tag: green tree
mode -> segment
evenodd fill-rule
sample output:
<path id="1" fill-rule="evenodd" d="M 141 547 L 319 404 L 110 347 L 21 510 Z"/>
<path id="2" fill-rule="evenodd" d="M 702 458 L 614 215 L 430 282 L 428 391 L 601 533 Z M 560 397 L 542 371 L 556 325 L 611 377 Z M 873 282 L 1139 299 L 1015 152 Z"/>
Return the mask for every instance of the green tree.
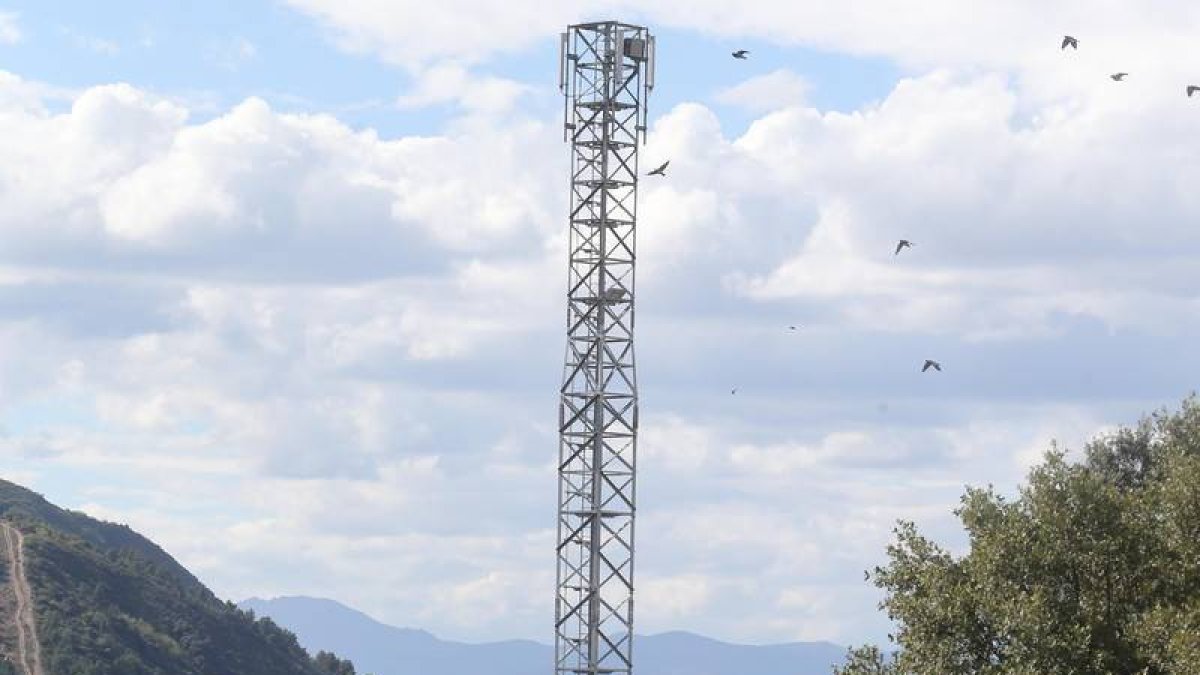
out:
<path id="1" fill-rule="evenodd" d="M 897 653 L 889 658 L 873 646 L 851 650 L 847 664 L 835 671 L 838 675 L 1037 674 L 1083 675 L 1200 673 L 1200 406 L 1192 396 L 1177 413 L 1160 412 L 1131 427 L 1091 441 L 1078 463 L 1053 446 L 1013 499 L 991 489 L 968 488 L 957 511 L 970 541 L 969 553 L 957 557 L 920 534 L 911 522 L 898 523 L 895 542 L 888 547 L 889 564 L 874 571 L 873 582 L 887 593 L 881 606 L 896 624 Z"/>
<path id="2" fill-rule="evenodd" d="M 847 659 L 847 663 L 841 667 L 835 667 L 834 671 L 835 675 L 893 675 L 897 673 L 896 658 L 886 656 L 877 646 L 866 646 L 850 650 Z"/>
<path id="3" fill-rule="evenodd" d="M 321 651 L 316 656 L 314 660 L 315 664 L 320 671 L 329 675 L 355 675 L 355 669 L 351 661 L 339 659 L 335 654 L 329 652 Z"/>

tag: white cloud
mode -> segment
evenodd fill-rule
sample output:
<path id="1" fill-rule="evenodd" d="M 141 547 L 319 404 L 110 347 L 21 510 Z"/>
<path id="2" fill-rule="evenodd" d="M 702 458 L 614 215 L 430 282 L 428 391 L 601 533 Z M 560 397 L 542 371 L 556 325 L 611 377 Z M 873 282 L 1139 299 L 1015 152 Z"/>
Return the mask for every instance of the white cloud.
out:
<path id="1" fill-rule="evenodd" d="M 735 86 L 719 91 L 715 99 L 721 103 L 738 106 L 756 114 L 804 104 L 810 87 L 809 83 L 801 76 L 788 69 L 779 69 L 769 73 L 752 77 Z"/>
<path id="2" fill-rule="evenodd" d="M 640 617 L 656 625 L 671 624 L 703 612 L 707 609 L 706 605 L 711 601 L 713 580 L 707 576 L 696 574 L 656 578 L 652 576 L 642 578 L 639 583 L 637 601 L 640 607 L 649 610 L 649 615 Z"/>
<path id="3" fill-rule="evenodd" d="M 0 110 L 12 111 L 19 110 L 44 113 L 46 102 L 71 102 L 77 97 L 79 92 L 65 88 L 48 85 L 44 83 L 27 81 L 10 72 L 0 70 L 0 106 Z"/>
<path id="4" fill-rule="evenodd" d="M 675 415 L 670 415 L 660 420 L 652 418 L 652 423 L 645 424 L 641 427 L 639 439 L 640 454 L 644 465 L 661 467 L 672 472 L 695 472 L 705 468 L 712 459 L 713 447 L 712 431 Z"/>
<path id="5" fill-rule="evenodd" d="M 521 0 L 502 5 L 471 0 L 450 0 L 438 3 L 395 3 L 384 0 L 351 0 L 347 2 L 328 2 L 324 0 L 288 0 L 290 5 L 325 21 L 336 31 L 337 38 L 345 48 L 358 52 L 379 52 L 387 61 L 405 65 L 426 64 L 446 58 L 476 61 L 499 50 L 511 51 L 527 47 L 537 38 L 555 34 L 575 15 L 586 6 L 598 4 L 573 0 L 549 5 L 535 0 Z"/>
<path id="6" fill-rule="evenodd" d="M 18 22 L 20 16 L 15 13 L 0 11 L 0 45 L 15 45 L 22 41 L 23 35 Z"/>
<path id="7" fill-rule="evenodd" d="M 416 73 L 414 90 L 398 97 L 397 104 L 401 109 L 411 109 L 452 102 L 471 112 L 487 114 L 497 114 L 509 111 L 519 98 L 530 91 L 529 87 L 515 81 L 496 77 L 479 77 L 471 74 L 465 66 L 450 62 L 438 64 L 421 70 Z"/>
<path id="8" fill-rule="evenodd" d="M 35 212 L 58 229 L 35 228 L 20 247 L 81 245 L 98 236 L 120 251 L 203 252 L 236 242 L 275 242 L 275 246 L 311 247 L 326 232 L 340 232 L 339 239 L 365 248 L 371 238 L 382 236 L 393 242 L 394 255 L 419 256 L 422 247 L 449 246 L 467 251 L 539 235 L 553 223 L 539 186 L 552 168 L 547 150 L 557 145 L 543 124 L 527 123 L 506 137 L 476 127 L 459 136 L 382 141 L 372 132 L 356 133 L 330 118 L 278 115 L 260 100 L 251 99 L 218 118 L 201 125 L 184 126 L 185 111 L 124 86 L 93 88 L 78 98 L 69 114 L 53 115 L 37 110 L 11 110 L 3 114 L 15 141 L 2 151 L 8 174 L 20 170 L 24 189 L 0 194 L 8 214 L 23 213 L 0 236 L 14 236 Z M 479 152 L 494 160 L 487 168 L 474 161 Z M 509 164 L 505 171 L 489 171 L 501 162 Z M 58 148 L 53 157 L 43 157 L 47 147 Z M 310 250 L 306 255 L 325 256 L 326 250 Z"/>
<path id="9" fill-rule="evenodd" d="M 1117 327 L 1179 325 L 1173 312 L 1138 312 L 1159 297 L 1161 309 L 1191 306 L 1192 297 L 1177 294 L 1180 271 L 1161 258 L 1171 250 L 1193 256 L 1197 249 L 1185 226 L 1196 207 L 1176 177 L 1191 176 L 1195 167 L 1178 161 L 1176 132 L 1200 129 L 1200 121 L 1176 97 L 1162 91 L 1130 104 L 1139 109 L 1137 121 L 1151 116 L 1172 132 L 1158 132 L 1135 120 L 1129 111 L 1105 98 L 1070 122 L 1035 122 L 1025 127 L 1014 119 L 1015 97 L 1000 79 L 961 80 L 942 73 L 902 82 L 879 107 L 849 115 L 808 110 L 777 111 L 757 121 L 743 137 L 708 153 L 754 163 L 773 179 L 764 190 L 807 191 L 819 214 L 798 251 L 766 273 L 730 273 L 730 288 L 758 299 L 809 298 L 838 302 L 840 313 L 872 328 L 909 332 L 931 330 L 983 337 L 1042 336 L 1063 313 L 1089 315 Z M 1154 261 L 1156 275 L 1145 275 L 1129 260 Z M 895 257 L 895 240 L 907 237 L 917 244 Z M 1136 156 L 1107 150 L 1137 144 Z M 1139 237 L 1131 237 L 1129 222 L 1140 222 Z M 1176 167 L 1167 177 L 1153 167 Z"/>
<path id="10" fill-rule="evenodd" d="M 390 62 L 409 65 L 450 58 L 478 61 L 493 53 L 522 51 L 538 41 L 550 42 L 567 24 L 606 15 L 659 28 L 683 29 L 726 38 L 755 38 L 786 45 L 804 45 L 830 51 L 891 58 L 911 67 L 965 66 L 1021 70 L 1045 92 L 1060 89 L 1084 71 L 1100 76 L 1117 69 L 1165 79 L 1185 73 L 1192 37 L 1200 26 L 1200 16 L 1190 4 L 1172 0 L 1108 7 L 1102 13 L 1083 0 L 1058 3 L 1051 7 L 1033 0 L 981 0 L 969 4 L 945 0 L 926 0 L 897 13 L 894 3 L 884 0 L 824 5 L 757 0 L 732 4 L 721 0 L 659 0 L 653 4 L 628 0 L 572 0 L 548 5 L 538 0 L 519 0 L 501 5 L 481 0 L 451 0 L 435 3 L 406 0 L 288 0 L 290 5 L 327 23 L 345 48 L 378 54 Z M 1065 62 L 1057 44 L 1066 31 L 1080 38 L 1081 50 Z"/>
<path id="11" fill-rule="evenodd" d="M 0 353 L 23 355 L 0 361 L 0 457 L 56 500 L 128 522 L 156 538 L 225 594 L 328 593 L 390 620 L 465 638 L 544 637 L 545 591 L 551 587 L 555 401 L 563 343 L 565 163 L 557 124 L 510 115 L 467 115 L 436 136 L 384 138 L 324 115 L 286 115 L 252 98 L 210 119 L 194 121 L 191 109 L 125 85 L 89 88 L 58 113 L 41 86 L 3 74 L 0 84 L 0 248 Z M 647 631 L 686 628 L 744 640 L 823 638 L 858 641 L 887 629 L 860 571 L 880 561 L 895 517 L 914 517 L 941 538 L 961 536 L 949 512 L 966 482 L 1011 487 L 1048 437 L 1079 437 L 1181 395 L 1195 322 L 1195 257 L 1197 118 L 1174 91 L 1077 87 L 1056 98 L 1002 74 L 947 69 L 905 79 L 879 104 L 849 114 L 822 113 L 800 104 L 763 114 L 745 133 L 729 138 L 711 109 L 687 102 L 656 119 L 642 160 L 672 159 L 668 179 L 642 183 L 638 334 L 643 416 L 639 559 Z M 922 376 L 915 367 L 934 351 L 947 370 Z M 473 105 L 454 86 L 424 99 Z M 917 243 L 897 258 L 891 248 L 901 235 Z M 502 95 L 477 109 L 504 110 Z M 1137 368 L 1112 367 L 1133 353 Z M 524 25 L 502 24 L 518 40 Z M 466 59 L 454 71 L 471 82 Z"/>

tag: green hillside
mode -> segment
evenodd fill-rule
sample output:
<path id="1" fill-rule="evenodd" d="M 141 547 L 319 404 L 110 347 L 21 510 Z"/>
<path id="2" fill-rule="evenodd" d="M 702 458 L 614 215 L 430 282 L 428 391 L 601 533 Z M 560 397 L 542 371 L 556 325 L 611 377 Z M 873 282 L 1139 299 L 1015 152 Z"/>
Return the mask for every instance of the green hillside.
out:
<path id="1" fill-rule="evenodd" d="M 25 535 L 26 573 L 34 595 L 43 662 L 48 675 L 313 675 L 354 673 L 349 664 L 325 654 L 314 660 L 299 646 L 294 635 L 266 619 L 258 619 L 227 602 L 221 601 L 163 550 L 128 527 L 103 522 L 53 506 L 39 495 L 0 479 L 0 518 L 15 524 Z M 0 663 L 0 674 L 6 673 L 6 664 Z"/>

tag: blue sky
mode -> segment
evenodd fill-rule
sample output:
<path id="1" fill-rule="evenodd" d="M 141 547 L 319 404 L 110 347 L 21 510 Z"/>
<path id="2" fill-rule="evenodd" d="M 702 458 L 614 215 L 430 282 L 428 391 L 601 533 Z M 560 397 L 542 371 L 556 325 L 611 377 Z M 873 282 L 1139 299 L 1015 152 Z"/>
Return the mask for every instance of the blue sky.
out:
<path id="1" fill-rule="evenodd" d="M 389 621 L 459 639 L 548 638 L 552 612 L 555 418 L 563 344 L 565 148 L 554 80 L 558 31 L 571 20 L 616 15 L 655 27 L 661 56 L 645 158 L 672 160 L 668 178 L 644 183 L 639 203 L 638 349 L 642 420 L 639 531 L 639 631 L 691 630 L 738 642 L 882 640 L 889 628 L 860 572 L 882 561 L 894 520 L 906 517 L 955 548 L 964 542 L 951 513 L 965 484 L 1013 489 L 1054 438 L 1069 446 L 1179 400 L 1193 388 L 1197 241 L 1200 110 L 1183 95 L 1199 12 L 1189 3 L 1159 0 L 1153 13 L 999 0 L 924 4 L 898 18 L 882 0 L 835 8 L 787 2 L 573 0 L 555 5 L 515 0 L 501 8 L 479 0 L 290 0 L 258 3 L 0 3 L 0 473 L 68 506 L 131 525 L 163 544 L 223 596 L 327 595 Z M 1058 50 L 1063 32 L 1082 38 L 1078 53 Z M 924 358 L 938 358 L 945 372 L 920 374 Z M 1117 68 L 1132 75 L 1118 86 L 1106 77 Z M 894 257 L 897 238 L 917 245 Z"/>
<path id="2" fill-rule="evenodd" d="M 281 111 L 331 113 L 354 127 L 375 129 L 386 136 L 436 133 L 449 111 L 444 105 L 422 110 L 401 110 L 392 105 L 397 96 L 413 83 L 411 73 L 367 54 L 346 52 L 329 39 L 331 30 L 279 2 L 221 2 L 174 5 L 148 1 L 118 0 L 112 3 L 62 2 L 9 3 L 7 10 L 18 14 L 25 40 L 4 50 L 5 68 L 28 78 L 70 89 L 123 81 L 154 92 L 199 104 L 198 120 L 210 117 L 250 95 L 264 98 Z M 885 95 L 900 73 L 887 59 L 849 56 L 796 46 L 783 47 L 758 39 L 727 40 L 668 28 L 657 33 L 662 49 L 660 85 L 654 96 L 654 108 L 665 110 L 684 100 L 702 100 L 745 79 L 748 70 L 791 68 L 803 72 L 812 84 L 812 103 L 824 109 L 851 110 Z M 557 42 L 551 34 L 513 52 L 498 54 L 478 69 L 481 73 L 504 76 L 544 90 L 528 100 L 532 112 L 545 115 L 558 110 L 553 88 Z M 753 49 L 755 61 L 750 65 L 727 58 L 730 51 L 741 48 Z M 750 118 L 736 110 L 726 110 L 731 131 L 746 124 Z"/>

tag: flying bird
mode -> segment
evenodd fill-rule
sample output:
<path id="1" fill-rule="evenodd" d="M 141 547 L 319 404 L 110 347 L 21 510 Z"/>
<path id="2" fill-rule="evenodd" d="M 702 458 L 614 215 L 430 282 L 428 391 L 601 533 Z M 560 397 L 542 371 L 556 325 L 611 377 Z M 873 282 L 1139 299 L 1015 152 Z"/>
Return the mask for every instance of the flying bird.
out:
<path id="1" fill-rule="evenodd" d="M 1077 50 L 1078 48 L 1078 39 L 1068 35 L 1063 38 L 1061 49 L 1065 50 L 1069 46 Z"/>
<path id="2" fill-rule="evenodd" d="M 931 368 L 936 369 L 939 373 L 942 370 L 940 365 L 937 361 L 926 359 L 922 368 L 921 372 L 925 372 Z"/>
<path id="3" fill-rule="evenodd" d="M 737 59 L 745 60 L 750 52 L 747 50 L 742 49 L 732 53 L 732 56 Z"/>
<path id="4" fill-rule="evenodd" d="M 789 326 L 789 330 L 793 331 L 797 330 L 797 327 L 793 325 L 791 326 Z"/>
<path id="5" fill-rule="evenodd" d="M 1194 85 L 1189 85 L 1187 88 L 1187 94 L 1190 99 L 1195 93 L 1200 92 L 1200 86 Z"/>
<path id="6" fill-rule="evenodd" d="M 1124 72 L 1119 72 L 1110 76 L 1112 80 L 1119 82 L 1123 81 L 1129 74 Z"/>
<path id="7" fill-rule="evenodd" d="M 910 241 L 904 239 L 900 239 L 898 243 L 895 250 L 894 255 L 898 255 L 903 248 L 910 247 L 913 245 Z"/>
<path id="8" fill-rule="evenodd" d="M 735 395 L 737 392 L 737 388 L 733 388 L 731 391 L 731 395 Z"/>
<path id="9" fill-rule="evenodd" d="M 658 167 L 648 173 L 647 175 L 654 175 L 665 176 L 665 171 L 669 165 L 670 161 L 668 160 Z"/>

